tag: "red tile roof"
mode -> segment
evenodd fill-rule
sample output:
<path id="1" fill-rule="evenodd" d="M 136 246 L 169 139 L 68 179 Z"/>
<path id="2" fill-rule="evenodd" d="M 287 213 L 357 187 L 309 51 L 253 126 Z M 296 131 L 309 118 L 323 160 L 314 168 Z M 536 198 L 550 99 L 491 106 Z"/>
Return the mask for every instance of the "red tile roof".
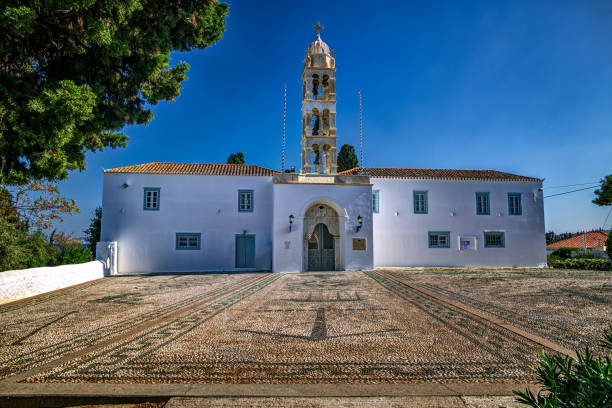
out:
<path id="1" fill-rule="evenodd" d="M 547 245 L 547 248 L 551 248 L 553 249 L 565 247 L 570 248 L 584 248 L 584 233 L 576 236 L 560 241 L 553 243 Z M 587 248 L 590 249 L 594 248 L 598 246 L 598 239 L 600 239 L 602 247 L 606 246 L 606 242 L 608 235 L 603 232 L 598 231 L 594 232 L 587 232 L 586 234 Z"/>
<path id="2" fill-rule="evenodd" d="M 469 180 L 502 181 L 543 182 L 538 178 L 528 177 L 492 170 L 443 169 L 404 168 L 365 167 L 362 169 L 357 167 L 352 169 L 341 172 L 338 174 L 355 175 L 360 174 L 369 175 L 370 177 L 385 178 L 429 179 Z"/>
<path id="3" fill-rule="evenodd" d="M 255 165 L 227 164 L 189 163 L 176 163 L 152 162 L 142 164 L 113 168 L 104 170 L 105 173 L 130 173 L 153 174 L 169 174 L 192 175 L 238 176 L 272 176 L 280 172 Z"/>

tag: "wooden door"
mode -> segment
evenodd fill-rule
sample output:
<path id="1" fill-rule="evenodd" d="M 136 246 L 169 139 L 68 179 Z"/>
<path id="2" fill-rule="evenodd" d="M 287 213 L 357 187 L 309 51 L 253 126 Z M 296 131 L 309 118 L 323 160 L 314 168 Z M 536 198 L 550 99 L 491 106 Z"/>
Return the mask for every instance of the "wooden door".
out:
<path id="1" fill-rule="evenodd" d="M 236 235 L 236 268 L 255 268 L 255 235 Z"/>
<path id="2" fill-rule="evenodd" d="M 324 224 L 321 223 L 316 225 L 312 234 L 308 242 L 308 271 L 316 271 L 335 270 L 335 256 L 334 239 Z"/>

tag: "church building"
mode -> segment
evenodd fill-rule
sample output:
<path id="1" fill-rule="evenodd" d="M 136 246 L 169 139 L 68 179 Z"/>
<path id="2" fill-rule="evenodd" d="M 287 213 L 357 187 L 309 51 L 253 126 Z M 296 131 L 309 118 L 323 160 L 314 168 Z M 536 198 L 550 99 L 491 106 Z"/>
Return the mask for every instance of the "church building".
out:
<path id="1" fill-rule="evenodd" d="M 335 59 L 321 36 L 317 24 L 317 39 L 308 47 L 302 74 L 302 110 L 301 169 L 299 173 L 286 173 L 253 165 L 153 162 L 104 170 L 102 231 L 100 240 L 116 249 L 117 273 L 144 272 L 262 271 L 278 272 L 349 270 L 367 270 L 375 267 L 396 266 L 534 267 L 546 265 L 546 256 L 542 180 L 493 170 L 472 170 L 360 167 L 337 173 Z"/>

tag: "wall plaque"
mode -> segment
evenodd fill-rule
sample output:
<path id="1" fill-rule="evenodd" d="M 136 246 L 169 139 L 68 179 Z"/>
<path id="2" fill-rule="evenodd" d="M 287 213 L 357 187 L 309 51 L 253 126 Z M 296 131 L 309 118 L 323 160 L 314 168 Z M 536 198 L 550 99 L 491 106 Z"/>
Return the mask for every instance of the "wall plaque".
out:
<path id="1" fill-rule="evenodd" d="M 366 239 L 364 238 L 353 238 L 352 241 L 352 249 L 356 251 L 365 251 L 366 249 Z"/>

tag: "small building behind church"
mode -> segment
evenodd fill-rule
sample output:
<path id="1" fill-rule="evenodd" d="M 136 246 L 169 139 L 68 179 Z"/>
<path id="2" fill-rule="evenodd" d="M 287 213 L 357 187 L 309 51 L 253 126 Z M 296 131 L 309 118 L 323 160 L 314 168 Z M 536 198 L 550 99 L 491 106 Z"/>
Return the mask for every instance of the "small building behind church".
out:
<path id="1" fill-rule="evenodd" d="M 302 75 L 302 108 L 301 169 L 299 173 L 286 173 L 253 165 L 190 163 L 147 163 L 104 170 L 102 231 L 100 240 L 116 244 L 118 272 L 187 272 L 260 270 L 278 272 L 364 270 L 385 266 L 533 267 L 546 265 L 546 256 L 542 180 L 493 170 L 470 170 L 361 167 L 338 173 L 335 78 L 335 60 L 327 44 L 322 41 L 317 25 L 317 38 L 308 48 Z"/>

